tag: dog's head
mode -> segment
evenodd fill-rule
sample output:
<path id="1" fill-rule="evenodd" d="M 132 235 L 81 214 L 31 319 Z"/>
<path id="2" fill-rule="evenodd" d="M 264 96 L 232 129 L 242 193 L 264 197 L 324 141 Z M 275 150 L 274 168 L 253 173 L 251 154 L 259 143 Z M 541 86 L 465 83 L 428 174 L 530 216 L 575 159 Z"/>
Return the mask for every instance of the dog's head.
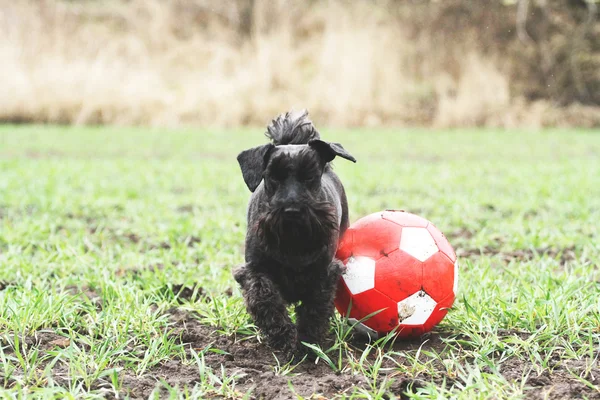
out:
<path id="1" fill-rule="evenodd" d="M 320 192 L 322 175 L 329 163 L 337 156 L 356 162 L 355 158 L 338 143 L 330 143 L 320 140 L 311 140 L 305 145 L 278 145 L 268 144 L 252 148 L 241 152 L 237 157 L 244 180 L 250 191 L 254 192 L 263 179 L 265 192 L 272 206 L 276 207 L 283 206 L 293 209 L 297 204 L 292 204 L 306 202 L 315 194 Z"/>
<path id="2" fill-rule="evenodd" d="M 310 140 L 308 144 L 290 145 L 278 145 L 268 144 L 247 150 L 239 154 L 238 159 L 244 179 L 250 191 L 254 192 L 261 182 L 264 182 L 264 194 L 266 198 L 266 212 L 260 217 L 256 228 L 265 241 L 289 253 L 294 252 L 301 253 L 327 242 L 332 230 L 339 230 L 335 205 L 325 201 L 322 189 L 322 177 L 330 162 L 337 156 L 355 162 L 354 157 L 344 149 L 342 145 L 318 140 Z"/>

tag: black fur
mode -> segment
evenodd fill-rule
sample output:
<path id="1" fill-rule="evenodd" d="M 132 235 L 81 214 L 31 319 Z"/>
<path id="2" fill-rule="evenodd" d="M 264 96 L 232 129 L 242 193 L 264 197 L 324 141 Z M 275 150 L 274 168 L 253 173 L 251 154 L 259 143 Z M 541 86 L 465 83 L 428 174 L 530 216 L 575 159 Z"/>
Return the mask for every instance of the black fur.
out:
<path id="1" fill-rule="evenodd" d="M 340 144 L 323 142 L 305 111 L 298 113 L 286 113 L 273 120 L 266 130 L 271 143 L 241 152 L 237 157 L 246 184 L 252 193 L 248 209 L 248 228 L 246 238 L 245 264 L 234 272 L 235 279 L 240 284 L 248 310 L 269 345 L 289 356 L 298 351 L 300 341 L 320 343 L 328 330 L 330 318 L 334 311 L 333 300 L 343 264 L 334 258 L 339 240 L 348 226 L 348 206 L 343 186 L 328 164 L 337 156 L 356 161 Z M 285 308 L 290 304 L 296 304 L 297 325 L 293 324 Z"/>
<path id="2" fill-rule="evenodd" d="M 277 118 L 273 119 L 267 128 L 266 136 L 270 139 L 274 145 L 301 144 L 307 144 L 311 140 L 320 139 L 320 135 L 312 123 L 308 118 L 308 110 L 303 110 L 299 112 L 290 111 L 284 114 L 280 114 Z"/>

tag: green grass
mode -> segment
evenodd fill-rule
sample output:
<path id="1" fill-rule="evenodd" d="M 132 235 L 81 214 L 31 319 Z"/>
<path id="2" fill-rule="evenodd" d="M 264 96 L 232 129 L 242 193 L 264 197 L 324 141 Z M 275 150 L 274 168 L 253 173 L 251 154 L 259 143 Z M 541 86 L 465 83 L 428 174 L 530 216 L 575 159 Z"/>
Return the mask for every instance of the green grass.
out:
<path id="1" fill-rule="evenodd" d="M 130 389 L 169 364 L 187 370 L 188 380 L 151 379 L 155 396 L 175 398 L 253 398 L 253 388 L 239 371 L 209 362 L 226 352 L 218 336 L 235 337 L 236 343 L 256 343 L 256 334 L 231 275 L 231 268 L 242 262 L 247 192 L 234 157 L 238 151 L 265 141 L 260 130 L 211 131 L 207 130 L 166 131 L 137 129 L 0 126 L 0 347 L 0 380 L 4 398 L 89 398 L 139 396 Z M 425 216 L 449 237 L 461 260 L 459 293 L 453 308 L 432 337 L 413 345 L 393 344 L 390 338 L 357 347 L 340 318 L 333 323 L 335 341 L 330 349 L 315 348 L 319 362 L 338 377 L 360 376 L 363 383 L 336 392 L 339 398 L 398 398 L 400 381 L 414 382 L 411 398 L 596 398 L 600 397 L 600 131 L 443 131 L 413 130 L 345 131 L 323 130 L 323 138 L 340 142 L 360 160 L 357 164 L 337 160 L 335 168 L 346 185 L 352 219 L 386 208 L 404 209 Z M 204 348 L 192 348 L 179 338 L 187 329 L 173 318 L 174 310 L 218 331 Z M 271 374 L 290 381 L 289 397 L 311 398 L 294 387 L 307 371 L 271 357 Z"/>

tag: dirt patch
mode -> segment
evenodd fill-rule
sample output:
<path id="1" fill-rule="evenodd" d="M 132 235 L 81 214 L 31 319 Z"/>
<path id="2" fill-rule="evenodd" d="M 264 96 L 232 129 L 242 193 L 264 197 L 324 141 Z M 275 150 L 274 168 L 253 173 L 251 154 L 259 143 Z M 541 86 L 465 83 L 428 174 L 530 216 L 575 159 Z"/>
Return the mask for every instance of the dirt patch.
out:
<path id="1" fill-rule="evenodd" d="M 172 248 L 172 246 L 169 242 L 165 241 L 164 241 L 157 244 L 150 244 L 148 247 L 148 249 L 152 250 L 159 249 L 168 250 Z"/>
<path id="2" fill-rule="evenodd" d="M 200 286 L 196 284 L 189 285 L 179 284 L 165 286 L 159 290 L 164 293 L 172 292 L 180 303 L 184 301 L 194 301 L 205 294 L 204 289 Z"/>
<path id="3" fill-rule="evenodd" d="M 88 225 L 92 225 L 94 224 L 99 220 L 103 220 L 107 217 L 101 215 L 97 215 L 93 216 L 83 214 L 79 212 L 69 212 L 65 214 L 66 219 L 80 220 L 87 224 Z M 93 233 L 97 230 L 97 226 L 91 226 L 90 229 L 91 232 L 93 228 Z"/>
<path id="4" fill-rule="evenodd" d="M 197 244 L 201 243 L 202 241 L 200 237 L 192 235 L 177 239 L 176 242 L 180 243 L 184 243 L 188 247 L 193 247 Z M 168 241 L 163 241 L 157 244 L 155 243 L 148 243 L 147 248 L 151 250 L 156 249 L 161 249 L 168 250 L 172 248 L 175 244 Z M 143 240 L 136 234 L 131 233 L 124 236 L 132 242 L 136 244 Z"/>
<path id="5" fill-rule="evenodd" d="M 33 336 L 27 336 L 24 341 L 27 345 L 31 346 L 35 346 L 39 348 L 44 351 L 52 350 L 53 348 L 58 347 L 63 348 L 68 347 L 70 343 L 69 339 L 54 332 L 50 331 L 36 331 Z"/>
<path id="6" fill-rule="evenodd" d="M 147 271 L 155 273 L 164 269 L 164 263 L 157 263 L 155 264 L 151 264 L 147 266 L 140 267 L 132 266 L 125 266 L 121 267 L 114 272 L 117 277 L 123 277 L 137 279 L 141 278 L 144 272 Z"/>
<path id="7" fill-rule="evenodd" d="M 563 249 L 559 249 L 551 247 L 532 249 L 521 249 L 509 251 L 489 246 L 481 248 L 461 249 L 457 249 L 457 257 L 476 258 L 484 256 L 500 258 L 502 261 L 507 263 L 511 261 L 529 261 L 543 257 L 547 257 L 559 260 L 560 264 L 563 266 L 570 262 L 577 260 L 577 256 L 575 246 L 571 246 Z"/>
<path id="8" fill-rule="evenodd" d="M 174 247 L 176 243 L 183 243 L 185 246 L 190 248 L 202 242 L 202 239 L 198 236 L 193 235 L 183 236 L 175 239 L 175 241 L 162 241 L 157 243 L 132 232 L 122 233 L 108 227 L 91 224 L 87 230 L 90 235 L 96 235 L 101 231 L 107 234 L 112 238 L 118 241 L 127 242 L 137 245 L 143 246 L 147 250 L 152 250 L 159 249 L 168 250 Z M 95 220 L 91 219 L 89 220 L 92 222 Z"/>
<path id="9" fill-rule="evenodd" d="M 55 332 L 50 330 L 39 330 L 28 336 L 17 335 L 17 337 L 11 334 L 4 337 L 0 337 L 0 344 L 4 349 L 7 354 L 14 354 L 14 344 L 9 342 L 10 341 L 18 339 L 21 345 L 27 346 L 28 348 L 35 347 L 45 352 L 53 349 L 57 347 L 64 348 L 70 346 L 70 339 Z"/>
<path id="10" fill-rule="evenodd" d="M 475 233 L 472 231 L 466 228 L 461 228 L 457 230 L 447 234 L 448 239 L 452 242 L 458 239 L 461 239 L 468 240 L 474 237 Z"/>
<path id="11" fill-rule="evenodd" d="M 333 395 L 351 391 L 354 386 L 365 384 L 364 377 L 347 374 L 337 374 L 327 365 L 320 363 L 305 362 L 297 367 L 291 374 L 283 376 L 275 372 L 277 364 L 272 351 L 256 340 L 224 336 L 220 335 L 212 328 L 202 325 L 185 313 L 171 309 L 171 318 L 176 324 L 175 333 L 188 349 L 200 351 L 209 347 L 220 349 L 219 353 L 209 351 L 205 353 L 205 363 L 217 371 L 223 366 L 228 375 L 237 375 L 237 390 L 242 393 L 252 390 L 253 398 L 270 399 L 288 399 L 293 397 L 288 385 L 288 380 L 292 384 L 296 393 L 302 396 L 318 394 L 329 398 Z M 183 366 L 177 361 L 170 361 L 152 370 L 151 374 L 154 378 L 151 385 L 144 379 L 128 377 L 124 380 L 132 396 L 147 397 L 155 386 L 156 379 L 161 378 L 166 380 L 169 384 L 190 385 L 198 381 L 198 366 Z"/>
<path id="12" fill-rule="evenodd" d="M 284 375 L 278 373 L 277 363 L 271 350 L 253 338 L 243 338 L 219 335 L 214 329 L 201 324 L 186 312 L 174 309 L 168 313 L 175 326 L 175 334 L 188 350 L 193 349 L 198 352 L 208 348 L 218 349 L 219 352 L 205 351 L 205 363 L 217 372 L 223 367 L 228 376 L 236 375 L 236 390 L 241 394 L 251 391 L 253 399 L 287 399 L 295 397 L 288 385 L 288 381 L 297 395 L 318 399 L 351 393 L 355 387 L 367 387 L 368 383 L 362 375 L 353 375 L 349 372 L 336 373 L 321 360 L 317 363 L 306 361 L 295 368 L 290 374 Z M 554 368 L 553 374 L 545 373 L 539 376 L 530 373 L 525 384 L 529 389 L 526 398 L 596 398 L 597 392 L 569 374 L 568 369 L 582 373 L 591 360 L 564 360 Z M 131 397 L 147 397 L 161 378 L 170 385 L 193 386 L 199 379 L 198 366 L 182 365 L 179 361 L 171 360 L 156 367 L 143 377 L 124 375 L 124 386 Z M 453 381 L 446 373 L 442 363 L 432 358 L 432 365 L 436 371 L 434 375 L 421 375 L 422 380 L 416 380 L 400 375 L 388 376 L 389 385 L 383 398 L 408 398 L 406 392 L 414 392 L 429 381 L 451 385 Z M 437 332 L 412 341 L 398 341 L 392 345 L 394 351 L 416 352 L 419 348 L 443 355 L 447 347 L 444 339 L 453 333 Z M 503 376 L 509 381 L 521 382 L 531 368 L 530 364 L 514 358 L 499 366 Z M 392 369 L 400 364 L 410 364 L 410 359 L 385 360 L 383 367 Z M 359 354 L 367 344 L 359 338 L 355 338 L 349 343 Z M 517 335 L 525 337 L 530 333 L 505 331 L 506 336 Z M 381 380 L 386 372 L 382 371 Z"/>
<path id="13" fill-rule="evenodd" d="M 133 233 L 129 233 L 122 236 L 124 237 L 130 241 L 135 244 L 139 243 L 141 240 L 141 239 L 137 234 Z"/>
<path id="14" fill-rule="evenodd" d="M 317 399 L 352 393 L 355 386 L 368 387 L 365 377 L 359 374 L 355 375 L 349 372 L 335 372 L 322 359 L 318 362 L 306 361 L 296 367 L 290 374 L 284 375 L 278 372 L 277 362 L 272 351 L 254 338 L 244 338 L 221 335 L 213 328 L 202 325 L 187 312 L 172 308 L 168 314 L 175 327 L 174 333 L 187 348 L 197 351 L 208 348 L 218 348 L 220 352 L 205 352 L 205 363 L 216 370 L 224 367 L 228 375 L 238 376 L 236 388 L 242 393 L 252 390 L 252 399 L 287 399 L 295 397 L 288 386 L 289 381 L 293 387 L 294 392 L 298 395 Z M 198 367 L 182 366 L 178 361 L 170 361 L 153 370 L 154 382 L 160 377 L 170 384 L 188 385 L 198 379 Z M 414 340 L 399 340 L 391 345 L 393 351 L 416 351 L 420 348 L 438 353 L 443 352 L 447 346 L 443 340 L 447 333 L 433 333 Z M 409 398 L 404 394 L 426 385 L 423 381 L 408 379 L 400 374 L 390 378 L 386 398 Z M 133 379 L 128 381 L 133 392 L 139 392 L 143 398 L 155 387 L 144 380 L 140 381 Z M 348 344 L 360 354 L 367 346 L 365 339 L 355 335 Z M 383 367 L 392 368 L 407 360 L 385 360 Z M 433 380 L 443 381 L 444 376 L 440 375 Z M 332 338 L 325 348 L 334 343 Z"/>
<path id="15" fill-rule="evenodd" d="M 251 391 L 250 399 L 285 399 L 296 398 L 294 393 L 305 398 L 327 399 L 337 395 L 349 394 L 357 387 L 368 387 L 368 381 L 360 374 L 354 375 L 347 371 L 336 373 L 321 360 L 317 363 L 306 361 L 287 374 L 282 374 L 271 350 L 254 338 L 221 335 L 213 328 L 201 324 L 187 312 L 176 308 L 168 311 L 173 333 L 188 355 L 193 351 L 204 356 L 204 362 L 219 377 L 223 368 L 226 376 L 235 376 L 236 399 Z M 598 361 L 593 359 L 563 360 L 558 357 L 549 364 L 554 371 L 537 374 L 532 369 L 532 364 L 514 357 L 496 366 L 508 382 L 524 383 L 526 389 L 526 399 L 546 399 L 581 398 L 600 399 L 596 374 L 585 373 Z M 161 380 L 173 387 L 194 387 L 201 379 L 202 371 L 196 363 L 187 364 L 178 359 L 172 359 L 161 363 L 140 376 L 127 369 L 120 371 L 122 389 L 118 397 L 147 398 L 153 393 L 161 398 L 169 394 L 165 391 L 154 392 Z M 390 371 L 399 364 L 410 364 L 411 360 L 398 357 L 394 361 L 386 360 L 380 374 L 380 383 L 387 373 L 389 384 L 382 398 L 387 399 L 396 398 L 407 399 L 406 393 L 414 392 L 431 381 L 439 385 L 444 381 L 447 386 L 455 381 L 446 375 L 444 365 L 435 357 L 430 359 L 435 375 L 423 374 L 417 380 Z M 424 336 L 420 340 L 398 341 L 393 345 L 393 350 L 414 353 L 420 348 L 443 356 L 446 350 L 445 338 L 457 334 L 446 332 L 439 332 Z M 66 348 L 72 344 L 68 338 L 54 332 L 44 330 L 24 338 L 22 342 L 46 352 L 58 348 Z M 68 368 L 59 362 L 52 370 L 55 382 L 67 385 Z M 106 386 L 106 395 L 111 398 L 108 379 L 100 378 L 92 384 L 92 389 L 101 389 Z M 353 338 L 350 344 L 359 354 L 366 345 L 360 338 Z M 503 334 L 525 337 L 530 333 L 506 330 Z M 206 393 L 206 398 L 228 398 L 222 393 Z M 582 376 L 597 387 L 590 387 L 575 377 Z M 421 357 L 430 357 L 425 353 L 421 352 Z"/>
<path id="16" fill-rule="evenodd" d="M 103 307 L 102 302 L 102 298 L 100 294 L 99 294 L 93 289 L 87 286 L 79 287 L 73 285 L 65 286 L 65 291 L 74 296 L 78 295 L 83 297 L 90 301 L 90 303 L 94 305 L 97 311 L 101 311 Z"/>
<path id="17" fill-rule="evenodd" d="M 182 213 L 193 214 L 195 207 L 194 205 L 190 204 L 186 204 L 178 207 L 176 209 L 177 212 Z"/>
<path id="18" fill-rule="evenodd" d="M 600 399 L 600 392 L 598 386 L 600 379 L 596 373 L 592 373 L 584 374 L 589 365 L 597 364 L 593 371 L 598 371 L 599 366 L 596 361 L 587 358 L 579 360 L 573 359 L 559 361 L 555 360 L 554 368 L 551 375 L 547 370 L 538 375 L 536 372 L 530 372 L 526 384 L 530 388 L 527 394 L 527 398 L 532 399 Z M 512 358 L 504 363 L 501 368 L 501 372 L 508 381 L 521 383 L 524 377 L 531 369 L 531 364 L 523 361 L 516 358 Z M 596 389 L 589 387 L 575 377 L 581 375 L 593 385 L 596 385 Z"/>

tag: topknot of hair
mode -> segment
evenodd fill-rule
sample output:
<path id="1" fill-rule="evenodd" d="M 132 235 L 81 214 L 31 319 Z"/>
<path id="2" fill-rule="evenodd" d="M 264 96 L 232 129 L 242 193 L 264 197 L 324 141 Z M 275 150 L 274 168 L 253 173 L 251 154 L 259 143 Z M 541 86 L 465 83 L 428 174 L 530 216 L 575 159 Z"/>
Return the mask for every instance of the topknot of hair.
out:
<path id="1" fill-rule="evenodd" d="M 292 110 L 282 114 L 272 120 L 268 126 L 265 135 L 271 140 L 274 145 L 301 144 L 307 144 L 311 140 L 320 139 L 320 135 L 309 118 L 307 109 L 305 109 L 297 112 Z"/>

